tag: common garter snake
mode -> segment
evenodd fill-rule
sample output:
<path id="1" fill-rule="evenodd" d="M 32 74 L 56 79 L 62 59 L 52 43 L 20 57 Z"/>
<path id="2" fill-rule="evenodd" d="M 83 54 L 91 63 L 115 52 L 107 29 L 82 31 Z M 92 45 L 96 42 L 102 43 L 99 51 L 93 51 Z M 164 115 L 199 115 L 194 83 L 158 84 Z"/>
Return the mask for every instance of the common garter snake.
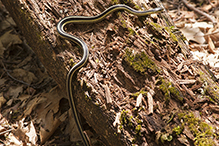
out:
<path id="1" fill-rule="evenodd" d="M 98 22 L 102 20 L 107 16 L 112 13 L 119 10 L 124 10 L 134 15 L 141 16 L 150 15 L 148 14 L 158 13 L 164 10 L 160 7 L 153 9 L 145 11 L 138 11 L 133 9 L 126 5 L 120 4 L 117 5 L 114 5 L 110 7 L 98 15 L 89 17 L 85 16 L 69 16 L 62 19 L 58 22 L 57 26 L 57 30 L 61 37 L 62 37 L 69 40 L 74 42 L 80 46 L 83 50 L 83 55 L 81 60 L 69 70 L 68 75 L 67 73 L 66 86 L 67 92 L 70 102 L 71 109 L 73 113 L 74 118 L 83 142 L 85 146 L 89 146 L 90 144 L 88 141 L 88 139 L 83 132 L 83 130 L 80 124 L 76 108 L 74 101 L 72 90 L 72 79 L 74 74 L 76 70 L 80 69 L 86 62 L 88 58 L 88 54 L 89 54 L 88 48 L 85 42 L 79 38 L 75 36 L 71 35 L 66 32 L 65 33 L 64 27 L 66 24 L 73 23 L 81 24 L 82 23 L 94 23 Z"/>

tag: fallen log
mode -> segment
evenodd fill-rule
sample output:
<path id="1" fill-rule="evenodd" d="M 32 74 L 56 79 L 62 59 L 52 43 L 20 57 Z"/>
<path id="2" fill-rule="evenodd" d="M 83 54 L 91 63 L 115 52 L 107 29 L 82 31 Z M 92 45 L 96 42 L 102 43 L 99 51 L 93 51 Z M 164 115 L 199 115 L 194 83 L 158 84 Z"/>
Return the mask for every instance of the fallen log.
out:
<path id="1" fill-rule="evenodd" d="M 179 122 L 175 117 L 176 113 L 182 112 L 180 108 L 187 104 L 190 108 L 194 108 L 195 94 L 190 88 L 194 85 L 198 84 L 204 80 L 210 83 L 211 87 L 205 89 L 216 102 L 219 93 L 214 91 L 217 85 L 207 70 L 200 65 L 190 60 L 190 53 L 180 36 L 171 29 L 173 25 L 165 11 L 161 14 L 153 14 L 147 17 L 139 17 L 123 12 L 118 12 L 111 15 L 99 23 L 95 24 L 71 24 L 66 27 L 68 32 L 83 39 L 88 46 L 90 51 L 89 55 L 88 62 L 75 76 L 73 93 L 78 111 L 97 134 L 101 136 L 101 139 L 105 145 L 109 145 L 116 146 L 136 144 L 141 145 L 151 145 L 166 141 L 172 141 L 175 145 L 181 142 L 176 139 L 173 140 L 168 137 L 171 133 L 168 128 L 170 121 Z M 2 1 L 17 24 L 22 34 L 26 39 L 28 43 L 39 58 L 52 77 L 63 91 L 63 96 L 67 97 L 65 89 L 66 75 L 68 71 L 75 63 L 79 61 L 82 52 L 80 47 L 78 47 L 73 43 L 59 37 L 56 28 L 57 23 L 60 19 L 70 15 L 77 15 L 94 16 L 102 12 L 117 1 L 85 1 L 83 2 L 74 0 L 64 1 L 15 0 L 13 1 L 3 0 Z M 161 7 L 159 3 L 155 1 L 145 2 L 141 5 L 137 5 L 135 1 L 122 2 L 136 9 Z M 196 83 L 194 80 L 200 80 Z"/>

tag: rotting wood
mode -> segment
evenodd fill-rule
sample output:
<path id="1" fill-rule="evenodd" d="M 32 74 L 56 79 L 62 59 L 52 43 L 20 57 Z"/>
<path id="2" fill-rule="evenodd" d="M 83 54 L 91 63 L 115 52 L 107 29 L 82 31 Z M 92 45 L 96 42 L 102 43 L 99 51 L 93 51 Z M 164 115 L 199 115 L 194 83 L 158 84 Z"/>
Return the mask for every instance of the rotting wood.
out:
<path id="1" fill-rule="evenodd" d="M 177 123 L 181 122 L 167 116 L 172 110 L 181 106 L 184 108 L 191 107 L 195 107 L 195 92 L 191 90 L 200 87 L 201 83 L 196 82 L 188 87 L 186 84 L 180 85 L 177 81 L 197 79 L 196 75 L 200 75 L 200 80 L 202 83 L 206 82 L 210 85 L 205 88 L 214 101 L 218 102 L 218 94 L 214 90 L 217 86 L 210 76 L 208 72 L 201 64 L 191 65 L 194 61 L 186 64 L 181 63 L 190 56 L 187 46 L 179 43 L 183 41 L 172 34 L 172 30 L 161 26 L 167 24 L 172 26 L 170 21 L 165 13 L 160 15 L 166 18 L 164 22 L 159 16 L 149 17 L 144 21 L 126 13 L 113 14 L 99 24 L 89 25 L 70 25 L 66 28 L 74 34 L 81 37 L 88 44 L 90 51 L 90 55 L 88 63 L 79 72 L 74 82 L 74 96 L 76 100 L 78 110 L 92 128 L 99 134 L 106 145 L 120 146 L 124 145 L 148 143 L 152 145 L 163 140 L 161 135 L 168 133 L 169 119 Z M 75 56 L 80 56 L 80 48 L 75 47 L 71 49 L 73 45 L 69 42 L 59 38 L 56 33 L 56 22 L 67 15 L 85 15 L 89 16 L 98 14 L 111 5 L 111 1 L 100 1 L 93 3 L 90 1 L 82 3 L 79 1 L 47 1 L 44 5 L 42 1 L 25 0 L 27 1 L 18 0 L 12 1 L 2 0 L 6 7 L 7 7 L 22 33 L 28 42 L 49 72 L 63 90 L 65 95 L 65 81 L 67 70 L 71 64 L 75 64 L 71 60 L 80 60 Z M 136 110 L 136 100 L 140 94 L 143 96 L 143 101 Z M 143 25 L 148 26 L 144 29 L 135 27 L 133 22 L 139 25 Z M 147 6 L 148 8 L 158 3 L 150 1 Z M 217 111 L 216 107 L 210 106 L 212 110 Z M 133 7 L 136 6 L 130 1 L 129 5 Z M 112 103 L 111 106 L 106 107 L 106 103 Z M 160 115 L 163 115 L 167 117 L 167 121 Z M 172 141 L 172 145 L 180 142 Z M 144 100 L 149 96 L 148 103 Z M 109 83 L 110 87 L 106 86 L 105 83 Z M 150 94 L 152 90 L 155 94 Z M 189 133 L 184 131 L 185 135 Z M 144 107 L 148 108 L 145 111 Z"/>

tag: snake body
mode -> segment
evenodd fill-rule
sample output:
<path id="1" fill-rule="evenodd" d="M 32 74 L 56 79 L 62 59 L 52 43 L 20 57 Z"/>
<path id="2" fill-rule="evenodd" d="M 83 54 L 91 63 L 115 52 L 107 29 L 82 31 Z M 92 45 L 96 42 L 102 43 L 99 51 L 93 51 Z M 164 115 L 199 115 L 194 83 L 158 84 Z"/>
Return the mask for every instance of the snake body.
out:
<path id="1" fill-rule="evenodd" d="M 74 73 L 79 69 L 87 62 L 88 56 L 89 53 L 88 48 L 85 42 L 79 38 L 75 36 L 71 35 L 64 31 L 64 27 L 68 24 L 71 23 L 75 23 L 79 24 L 84 23 L 95 23 L 99 22 L 105 18 L 105 17 L 114 12 L 120 10 L 124 10 L 132 14 L 139 16 L 143 16 L 155 13 L 159 13 L 160 12 L 164 9 L 159 7 L 157 8 L 145 11 L 138 11 L 129 7 L 129 6 L 121 4 L 117 4 L 119 5 L 114 5 L 110 7 L 98 15 L 89 17 L 85 16 L 69 16 L 62 19 L 58 22 L 57 26 L 57 30 L 60 36 L 64 38 L 74 42 L 80 46 L 83 50 L 83 55 L 81 60 L 75 65 L 70 69 L 67 75 L 66 84 L 67 94 L 69 98 L 69 101 L 71 109 L 73 113 L 74 118 L 83 142 L 85 146 L 90 146 L 90 144 L 88 141 L 88 139 L 84 133 L 80 123 L 76 108 L 74 101 L 72 90 L 72 81 Z"/>

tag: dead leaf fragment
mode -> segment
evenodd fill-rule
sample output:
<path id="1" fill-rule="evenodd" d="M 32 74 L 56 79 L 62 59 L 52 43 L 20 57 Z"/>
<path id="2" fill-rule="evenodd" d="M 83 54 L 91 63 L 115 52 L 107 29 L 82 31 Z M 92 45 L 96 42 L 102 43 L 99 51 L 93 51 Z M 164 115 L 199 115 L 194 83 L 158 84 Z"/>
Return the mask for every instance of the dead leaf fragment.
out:
<path id="1" fill-rule="evenodd" d="M 3 35 L 0 37 L 0 40 L 5 48 L 6 47 L 11 43 L 14 44 L 20 44 L 23 42 L 21 40 L 17 34 L 12 34 L 12 31 L 9 31 L 7 32 Z"/>
<path id="2" fill-rule="evenodd" d="M 0 58 L 3 58 L 3 53 L 4 55 L 5 48 L 0 40 Z M 1 83 L 1 82 L 0 81 L 0 83 Z"/>
<path id="3" fill-rule="evenodd" d="M 30 132 L 26 132 L 26 134 L 29 138 L 29 142 L 30 142 L 34 145 L 36 145 L 37 139 L 37 134 L 33 123 L 32 120 L 28 127 L 29 131 Z"/>
<path id="4" fill-rule="evenodd" d="M 37 79 L 37 77 L 31 72 L 27 71 L 23 69 L 17 68 L 19 69 L 14 69 L 12 74 L 11 75 L 15 78 L 19 79 L 29 84 L 30 84 L 36 81 Z"/>
<path id="5" fill-rule="evenodd" d="M 208 48 L 210 53 L 214 54 L 217 53 L 213 50 L 215 50 L 215 46 L 210 36 L 208 36 L 208 46 L 209 44 Z"/>
<path id="6" fill-rule="evenodd" d="M 205 33 L 201 32 L 200 28 L 196 27 L 192 26 L 194 25 L 189 24 L 185 24 L 185 27 L 181 29 L 180 29 L 185 37 L 187 38 L 187 40 L 196 42 L 200 44 L 206 43 L 205 42 L 204 34 Z"/>
<path id="7" fill-rule="evenodd" d="M 7 137 L 8 140 L 10 145 L 18 146 L 22 145 L 22 141 L 19 141 L 11 132 Z"/>
<path id="8" fill-rule="evenodd" d="M 3 78 L 1 79 L 0 80 L 0 86 L 4 85 L 6 81 L 7 80 Z"/>
<path id="9" fill-rule="evenodd" d="M 5 104 L 7 100 L 3 97 L 3 92 L 1 92 L 0 95 L 0 109 L 4 103 Z"/>
<path id="10" fill-rule="evenodd" d="M 17 86 L 13 86 L 9 87 L 9 91 L 8 89 L 7 94 L 10 98 L 11 97 L 13 98 L 11 99 L 16 98 L 20 95 L 19 94 L 23 92 L 23 86 L 22 85 L 20 86 L 15 87 Z"/>
<path id="11" fill-rule="evenodd" d="M 60 120 L 53 117 L 54 115 L 54 113 L 52 111 L 51 109 L 47 114 L 45 118 L 44 120 L 43 118 L 45 126 L 43 128 L 41 125 L 40 130 L 40 138 L 41 144 L 44 144 L 50 137 L 55 131 L 61 123 L 61 121 Z"/>

